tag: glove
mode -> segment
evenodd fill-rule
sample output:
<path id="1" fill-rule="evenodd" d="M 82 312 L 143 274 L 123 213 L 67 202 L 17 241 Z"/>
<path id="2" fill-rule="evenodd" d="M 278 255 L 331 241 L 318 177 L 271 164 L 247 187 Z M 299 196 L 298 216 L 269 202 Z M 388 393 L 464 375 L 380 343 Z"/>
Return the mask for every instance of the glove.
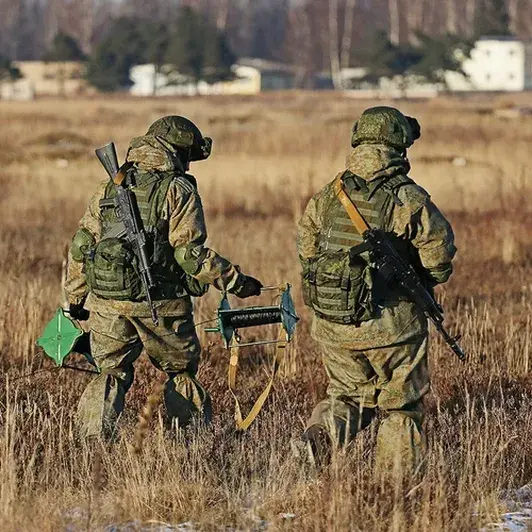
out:
<path id="1" fill-rule="evenodd" d="M 229 291 L 233 294 L 242 299 L 247 298 L 253 296 L 258 296 L 261 294 L 261 290 L 263 286 L 261 282 L 253 277 L 240 274 L 234 287 Z"/>
<path id="2" fill-rule="evenodd" d="M 81 321 L 85 321 L 88 320 L 90 314 L 89 311 L 83 308 L 83 305 L 77 304 L 71 304 L 69 308 L 69 313 L 71 318 L 77 320 Z"/>

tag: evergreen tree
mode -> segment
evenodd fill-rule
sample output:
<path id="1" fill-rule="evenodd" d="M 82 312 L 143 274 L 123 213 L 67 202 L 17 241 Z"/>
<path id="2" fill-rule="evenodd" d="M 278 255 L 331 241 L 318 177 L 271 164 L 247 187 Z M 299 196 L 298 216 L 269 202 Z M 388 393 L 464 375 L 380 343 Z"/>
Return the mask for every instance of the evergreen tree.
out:
<path id="1" fill-rule="evenodd" d="M 203 21 L 201 16 L 195 10 L 187 6 L 181 9 L 173 32 L 171 36 L 166 56 L 166 62 L 171 65 L 178 73 L 189 77 L 196 81 L 200 81 L 203 68 L 203 44 L 204 40 L 203 29 Z"/>
<path id="2" fill-rule="evenodd" d="M 477 36 L 480 37 L 490 35 L 506 36 L 511 34 L 510 29 L 510 19 L 508 9 L 505 0 L 481 0 L 480 8 L 477 12 L 476 29 Z"/>
<path id="3" fill-rule="evenodd" d="M 171 65 L 176 72 L 187 77 L 196 82 L 203 80 L 210 82 L 231 78 L 231 67 L 235 60 L 235 56 L 224 33 L 219 31 L 207 18 L 190 7 L 186 6 L 180 10 L 175 30 L 171 36 L 166 57 L 167 63 Z"/>
<path id="4" fill-rule="evenodd" d="M 208 25 L 206 29 L 205 38 L 203 45 L 203 54 L 202 77 L 205 81 L 214 82 L 232 78 L 231 66 L 235 63 L 236 57 L 229 44 L 225 34 L 218 31 L 216 27 L 212 25 Z"/>
<path id="5" fill-rule="evenodd" d="M 45 61 L 57 63 L 55 74 L 58 85 L 58 94 L 65 95 L 65 84 L 68 73 L 61 63 L 73 61 L 83 61 L 85 57 L 77 41 L 71 36 L 62 32 L 58 32 L 54 37 L 51 48 L 44 54 L 43 58 Z"/>
<path id="6" fill-rule="evenodd" d="M 431 83 L 446 83 L 446 72 L 457 72 L 465 75 L 462 68 L 463 61 L 469 56 L 474 43 L 465 41 L 454 35 L 449 35 L 439 38 L 418 34 L 417 38 L 418 42 L 417 46 L 407 45 L 395 45 L 379 35 L 373 44 L 369 45 L 364 58 L 371 67 L 364 81 L 376 83 L 381 78 L 392 78 L 398 76 L 403 78 L 403 85 L 406 89 L 409 76 L 415 76 Z"/>
<path id="7" fill-rule="evenodd" d="M 56 62 L 79 61 L 86 59 L 77 41 L 71 36 L 62 32 L 56 34 L 53 40 L 51 48 L 45 53 L 43 59 L 46 61 Z"/>
<path id="8" fill-rule="evenodd" d="M 420 62 L 422 58 L 422 51 L 410 45 L 398 45 L 391 43 L 385 32 L 378 32 L 369 41 L 360 52 L 359 57 L 363 64 L 371 66 L 365 81 L 376 82 L 383 77 L 392 78 L 396 76 L 403 76 L 415 65 Z"/>
<path id="9" fill-rule="evenodd" d="M 167 24 L 157 21 L 151 22 L 146 20 L 142 25 L 142 39 L 144 43 L 143 62 L 154 65 L 153 95 L 156 95 L 157 89 L 156 79 L 158 75 L 161 71 L 164 64 L 170 41 L 170 33 Z"/>
<path id="10" fill-rule="evenodd" d="M 145 50 L 144 35 L 142 31 L 142 22 L 135 18 L 123 17 L 115 21 L 109 32 L 96 49 L 88 64 L 87 75 L 89 82 L 101 91 L 111 91 L 125 88 L 131 85 L 129 74 L 131 67 L 143 62 Z"/>
<path id="11" fill-rule="evenodd" d="M 457 72 L 465 76 L 462 66 L 464 60 L 469 57 L 473 46 L 473 42 L 465 41 L 454 35 L 447 35 L 441 38 L 436 38 L 418 33 L 419 49 L 421 53 L 421 58 L 416 64 L 411 67 L 409 73 L 419 76 L 425 80 L 432 83 L 446 83 L 446 72 Z"/>
<path id="12" fill-rule="evenodd" d="M 22 77 L 20 70 L 14 65 L 10 59 L 4 56 L 0 55 L 0 82 L 7 81 L 14 81 Z"/>

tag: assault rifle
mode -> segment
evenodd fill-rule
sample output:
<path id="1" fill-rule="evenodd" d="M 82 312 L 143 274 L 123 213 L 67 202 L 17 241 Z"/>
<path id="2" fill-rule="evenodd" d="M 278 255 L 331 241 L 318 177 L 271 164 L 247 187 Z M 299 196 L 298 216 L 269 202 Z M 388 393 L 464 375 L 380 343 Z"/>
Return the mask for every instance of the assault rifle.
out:
<path id="1" fill-rule="evenodd" d="M 352 248 L 349 253 L 351 261 L 355 260 L 356 256 L 365 251 L 369 251 L 376 269 L 389 284 L 400 287 L 408 299 L 415 303 L 418 307 L 433 323 L 438 332 L 442 335 L 445 341 L 461 361 L 467 357 L 458 343 L 460 336 L 452 337 L 447 331 L 444 326 L 443 310 L 425 286 L 422 280 L 412 266 L 404 260 L 394 246 L 385 232 L 380 229 L 371 228 L 343 188 L 342 174 L 334 181 L 334 189 L 338 198 L 346 210 L 354 226 L 364 239 L 364 243 Z"/>
<path id="2" fill-rule="evenodd" d="M 458 342 L 461 336 L 453 337 L 447 332 L 444 326 L 443 310 L 425 286 L 422 280 L 413 267 L 402 258 L 384 231 L 377 229 L 368 229 L 363 233 L 364 243 L 351 249 L 349 254 L 352 261 L 356 255 L 364 251 L 369 251 L 377 271 L 391 285 L 398 286 L 410 300 L 416 304 L 433 323 L 438 332 L 442 335 L 445 341 L 462 362 L 466 356 Z"/>
<path id="3" fill-rule="evenodd" d="M 125 228 L 125 235 L 132 247 L 138 262 L 139 273 L 146 295 L 146 299 L 149 306 L 153 323 L 158 326 L 158 317 L 152 299 L 152 292 L 155 286 L 148 259 L 146 235 L 136 201 L 135 195 L 124 184 L 127 168 L 124 166 L 119 169 L 115 146 L 112 142 L 96 150 L 96 154 L 116 188 L 117 194 L 115 200 L 115 205 L 118 218 Z"/>

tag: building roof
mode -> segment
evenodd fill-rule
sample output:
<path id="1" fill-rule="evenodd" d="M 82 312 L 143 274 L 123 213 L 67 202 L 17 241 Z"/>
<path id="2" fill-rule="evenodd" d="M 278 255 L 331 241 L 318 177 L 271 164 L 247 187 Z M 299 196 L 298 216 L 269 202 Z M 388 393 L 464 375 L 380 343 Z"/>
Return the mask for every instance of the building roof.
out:
<path id="1" fill-rule="evenodd" d="M 480 41 L 503 41 L 518 42 L 522 42 L 522 40 L 515 36 L 511 35 L 485 35 L 487 36 L 483 36 L 478 39 Z"/>
<path id="2" fill-rule="evenodd" d="M 295 74 L 295 68 L 292 66 L 284 63 L 276 62 L 259 58 L 242 58 L 237 61 L 237 66 L 243 66 L 255 68 L 262 72 L 280 72 L 288 74 Z"/>

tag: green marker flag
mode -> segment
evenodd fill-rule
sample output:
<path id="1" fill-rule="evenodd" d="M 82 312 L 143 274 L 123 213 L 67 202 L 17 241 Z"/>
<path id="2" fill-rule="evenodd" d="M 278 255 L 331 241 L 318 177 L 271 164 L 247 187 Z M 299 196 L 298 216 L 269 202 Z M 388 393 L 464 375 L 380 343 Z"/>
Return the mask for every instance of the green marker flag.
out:
<path id="1" fill-rule="evenodd" d="M 80 327 L 67 316 L 62 308 L 58 308 L 53 318 L 46 326 L 42 335 L 37 341 L 37 345 L 41 346 L 48 357 L 54 360 L 57 366 L 63 366 L 64 361 L 73 350 L 75 345 L 79 338 L 83 336 L 84 332 Z"/>

